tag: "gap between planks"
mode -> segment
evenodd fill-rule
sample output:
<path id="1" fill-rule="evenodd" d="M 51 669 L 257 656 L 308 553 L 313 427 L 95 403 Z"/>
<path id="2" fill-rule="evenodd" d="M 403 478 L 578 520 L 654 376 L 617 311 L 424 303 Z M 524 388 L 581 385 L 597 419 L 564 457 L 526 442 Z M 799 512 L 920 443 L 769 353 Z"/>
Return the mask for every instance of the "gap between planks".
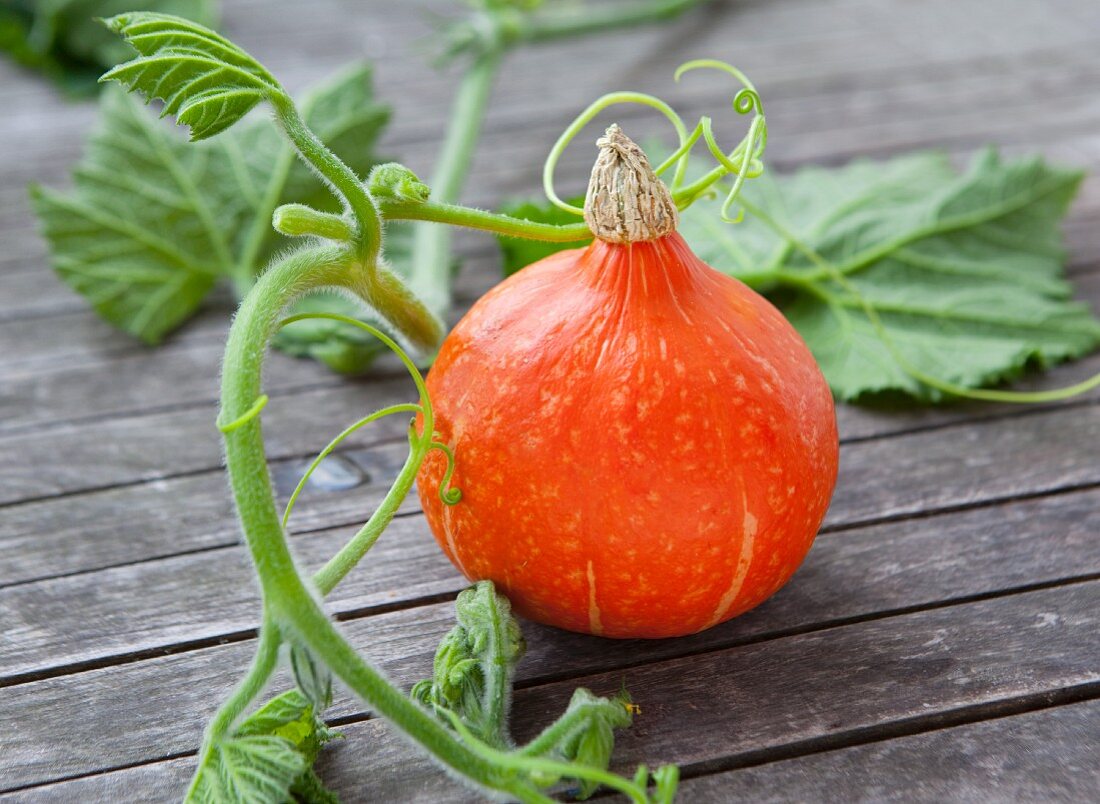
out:
<path id="1" fill-rule="evenodd" d="M 959 657 L 958 672 L 980 674 L 989 668 L 993 649 L 999 641 L 1002 650 L 1023 638 L 1018 632 L 1039 615 L 1035 612 L 1062 611 L 1069 616 L 1061 617 L 1059 629 L 1087 630 L 1089 601 L 1097 592 L 1096 586 L 1043 590 L 1014 596 L 1011 602 L 984 601 L 953 606 L 958 612 L 925 611 L 903 616 L 906 627 L 891 630 L 880 620 L 829 629 L 831 634 L 818 633 L 758 644 L 740 652 L 733 647 L 719 648 L 706 654 L 706 661 L 695 661 L 701 657 L 680 655 L 657 657 L 632 676 L 631 687 L 641 686 L 641 697 L 658 721 L 669 718 L 651 696 L 661 693 L 662 687 L 686 677 L 684 667 L 691 664 L 700 669 L 694 687 L 675 683 L 674 690 L 690 701 L 705 693 L 703 689 L 726 671 L 730 662 L 743 665 L 740 683 L 749 685 L 739 693 L 733 681 L 731 706 L 749 705 L 759 692 L 753 694 L 751 686 L 761 684 L 775 672 L 765 667 L 773 663 L 840 644 L 840 655 L 826 660 L 835 664 L 834 673 L 849 664 L 848 671 L 867 669 L 851 662 L 863 662 L 867 645 L 903 660 L 932 659 L 926 684 L 939 712 L 921 713 L 916 692 L 904 696 L 912 700 L 897 703 L 883 712 L 866 703 L 847 715 L 856 719 L 845 727 L 844 712 L 836 711 L 836 702 L 814 697 L 825 711 L 810 715 L 806 726 L 783 726 L 796 712 L 781 697 L 766 705 L 785 710 L 787 717 L 773 717 L 763 712 L 757 731 L 762 724 L 771 723 L 761 734 L 739 738 L 744 741 L 773 740 L 765 750 L 779 750 L 792 743 L 822 750 L 854 733 L 858 740 L 893 736 L 889 729 L 911 730 L 915 721 L 928 728 L 942 728 L 964 710 L 967 718 L 982 719 L 987 715 L 1002 716 L 1014 711 L 1097 696 L 1099 684 L 1095 674 L 1074 667 L 1081 656 L 1073 651 L 1087 651 L 1087 646 L 1076 647 L 1072 638 L 1065 642 L 1067 653 L 1059 653 L 1045 673 L 1047 688 L 1028 673 L 1030 665 L 1020 659 L 1015 667 L 1006 667 L 997 684 L 975 696 L 954 686 L 953 662 L 936 664 L 935 656 L 944 652 L 938 649 L 926 649 L 922 655 L 918 646 L 929 633 L 950 639 L 944 649 Z M 665 758 L 682 763 L 686 767 L 705 768 L 714 763 L 725 763 L 732 757 L 761 757 L 761 750 L 744 746 L 719 756 L 693 757 L 682 748 L 669 748 L 678 744 L 674 738 L 660 731 L 646 733 L 646 727 L 652 727 L 652 719 L 640 727 L 643 733 L 627 732 L 623 735 L 628 762 L 654 742 L 654 750 L 667 752 Z M 564 694 L 558 688 L 582 681 L 600 691 L 616 685 L 621 672 L 604 666 L 588 669 L 583 677 L 570 676 L 570 683 L 552 682 L 521 685 L 520 708 L 537 717 L 542 710 L 553 709 Z M 898 683 L 904 668 L 896 667 L 889 673 L 857 682 L 865 685 L 886 682 Z M 1061 637 L 1040 630 L 1034 638 L 1049 649 Z M 405 684 L 408 675 L 419 675 L 419 668 L 404 667 L 400 681 Z M 540 660 L 548 661 L 547 651 L 561 646 L 543 645 Z M 342 723 L 360 723 L 355 714 L 337 719 Z M 840 714 L 841 720 L 826 727 L 825 718 L 831 721 Z M 985 635 L 973 633 L 975 627 L 987 629 Z M 689 726 L 682 721 L 677 727 L 681 732 Z M 529 730 L 534 726 L 525 722 L 521 728 Z M 917 650 L 916 656 L 898 654 Z M 959 652 L 951 650 L 952 643 L 959 645 Z M 704 753 L 715 750 L 712 746 L 705 746 Z"/>
<path id="2" fill-rule="evenodd" d="M 1066 466 L 1056 463 L 1036 477 L 980 493 L 975 485 L 988 473 L 978 467 L 970 484 L 973 488 L 934 499 L 919 489 L 937 480 L 913 476 L 918 490 L 897 499 L 888 496 L 873 504 L 858 501 L 847 488 L 849 480 L 842 480 L 840 493 L 822 531 L 828 532 L 884 522 L 896 522 L 925 517 L 949 511 L 959 511 L 1093 488 L 1099 481 L 1071 465 Z M 369 445 L 341 451 L 340 455 L 355 455 L 354 463 L 366 473 L 366 485 L 360 485 L 355 495 L 304 497 L 298 521 L 304 516 L 306 525 L 295 527 L 295 533 L 316 532 L 342 527 L 361 520 L 364 493 L 369 505 L 385 489 L 387 477 L 395 470 L 394 456 L 400 452 L 401 436 L 395 435 L 387 439 L 374 439 Z M 852 446 L 859 446 L 860 459 L 848 467 L 842 459 L 845 479 L 852 475 L 852 483 L 858 484 L 866 480 L 859 467 L 879 460 L 880 445 L 887 447 L 898 438 L 920 438 L 907 449 L 931 450 L 934 455 L 943 451 L 941 441 L 949 445 L 959 443 L 961 438 L 937 439 L 928 444 L 924 435 L 955 428 L 962 433 L 961 441 L 981 442 L 983 430 L 991 438 L 1006 429 L 1000 420 L 980 422 L 977 428 L 972 421 L 964 420 L 940 425 L 930 425 L 914 432 L 856 441 Z M 218 503 L 215 511 L 201 513 L 190 526 L 212 531 L 207 547 L 212 550 L 240 546 L 228 498 Z M 154 538 L 149 553 L 140 561 L 109 559 L 88 569 L 77 568 L 55 573 L 33 572 L 33 583 L 56 577 L 78 576 L 108 570 L 115 565 L 129 565 L 168 559 L 175 555 L 206 552 L 179 545 L 176 549 L 158 550 L 159 539 Z M 1066 408 L 1041 411 L 1024 410 L 1006 418 L 1010 422 L 1021 416 L 1045 416 L 1041 423 L 1044 428 L 1056 427 L 1060 416 L 1091 411 L 1094 405 L 1079 405 Z M 281 494 L 287 494 L 296 479 L 292 464 L 313 454 L 304 453 L 271 462 L 277 478 L 281 477 L 291 484 L 286 486 L 280 481 Z M 70 497 L 92 497 L 119 489 L 147 487 L 168 492 L 168 488 L 150 485 L 162 481 L 139 481 L 131 486 L 114 486 L 107 492 L 73 492 L 63 497 L 49 497 L 45 504 Z M 199 470 L 174 481 L 213 476 L 216 470 Z M 1085 438 L 1091 427 L 1091 417 L 1081 419 L 1079 438 Z M 96 525 L 105 533 L 114 533 L 116 526 L 107 520 Z M 17 575 L 6 586 L 21 585 L 31 577 Z M 17 545 L 22 531 L 16 530 L 5 541 Z M 415 502 L 403 512 L 416 513 Z M 130 507 L 142 501 L 135 499 L 125 503 Z M 149 521 L 153 531 L 158 530 L 157 522 Z M 224 493 L 221 484 L 216 484 L 217 493 Z M 328 511 L 338 511 L 334 518 Z"/>
<path id="3" fill-rule="evenodd" d="M 941 504 L 925 509 L 889 513 L 883 516 L 865 515 L 834 523 L 826 521 L 820 532 L 829 533 L 886 523 L 925 518 L 942 514 L 1000 505 L 1017 501 L 1077 492 L 1098 487 L 1096 480 L 999 495 L 956 503 Z M 1100 399 L 1082 399 L 990 413 L 982 417 L 929 423 L 873 435 L 844 438 L 840 442 L 845 445 L 863 444 L 928 433 L 977 423 L 987 425 L 1061 411 L 1067 412 L 1096 406 Z M 41 575 L 0 583 L 0 590 L 68 577 L 73 577 L 125 566 L 240 546 L 240 539 L 232 538 L 195 548 L 188 548 L 162 553 L 133 561 L 119 561 L 82 569 Z M 151 480 L 140 480 L 103 487 L 65 492 L 0 505 L 1 509 L 97 494 L 117 489 L 142 487 L 149 484 L 204 476 L 222 471 L 221 466 L 182 472 Z M 391 436 L 337 449 L 332 455 L 341 456 L 363 453 L 404 443 L 402 437 Z M 357 525 L 361 521 L 340 519 L 293 530 L 295 536 Z M 316 453 L 305 452 L 273 459 L 269 463 L 273 466 L 285 466 L 311 459 Z M 415 507 L 411 510 L 403 509 L 398 515 L 402 517 L 419 515 Z M 356 491 L 370 490 L 374 485 L 373 476 L 366 487 L 356 487 Z"/>
<path id="4" fill-rule="evenodd" d="M 989 589 L 906 605 L 894 604 L 881 609 L 846 615 L 837 615 L 791 627 L 767 630 L 761 634 L 753 634 L 678 654 L 682 656 L 701 655 L 717 649 L 750 644 L 860 623 L 987 600 L 1040 590 L 1089 582 L 1100 579 L 1100 573 L 1093 571 L 1077 574 L 1065 574 L 1039 581 L 1018 582 L 1002 588 Z M 120 652 L 10 675 L 0 678 L 0 689 L 110 667 L 130 664 L 159 656 L 187 653 L 219 645 L 250 640 L 257 634 L 254 626 L 168 644 Z M 333 610 L 331 615 L 338 621 L 350 622 L 388 613 L 419 609 L 452 599 L 465 585 L 457 576 L 454 584 L 443 590 L 427 594 L 415 594 L 404 600 L 379 602 Z M 1001 500 L 919 515 L 822 530 L 823 535 L 879 530 L 883 525 L 938 518 L 947 522 L 961 514 L 1065 495 L 1086 493 L 1100 486 L 1096 484 L 1090 489 Z M 615 669 L 628 669 L 637 665 L 628 660 L 618 663 Z M 560 679 L 552 675 L 539 678 L 541 683 Z M 408 514 L 406 519 L 420 514 Z"/>
<path id="5" fill-rule="evenodd" d="M 946 418 L 876 431 L 860 435 L 842 436 L 838 442 L 843 446 L 886 440 L 970 425 L 993 424 L 1003 421 L 1091 408 L 1100 403 L 1100 395 L 1092 394 L 1061 400 L 1023 405 L 990 402 L 984 404 L 979 412 L 967 411 L 956 417 L 948 405 L 938 408 L 920 408 L 901 412 L 943 414 Z M 186 403 L 158 406 L 149 406 L 125 414 L 109 413 L 15 428 L 0 428 L 0 445 L 6 436 L 17 436 L 116 421 L 121 418 L 139 420 L 174 413 L 187 413 L 215 407 L 218 401 L 212 397 Z M 1 509 L 82 495 L 191 477 L 222 470 L 220 463 L 144 477 L 0 501 Z M 330 382 L 318 382 L 272 389 L 267 394 L 273 400 L 292 400 L 300 395 L 329 390 L 355 387 L 346 380 L 338 378 Z M 391 444 L 398 440 L 397 435 L 373 439 L 365 445 L 337 448 L 332 454 L 339 455 L 347 451 Z M 313 458 L 318 452 L 301 450 L 286 453 L 269 459 L 272 464 Z M 371 381 L 387 382 L 401 379 L 405 376 L 400 370 L 373 375 Z M 859 413 L 878 414 L 884 413 L 871 407 L 838 402 Z M 977 403 L 981 401 L 962 399 L 957 404 Z M 1080 366 L 1087 357 L 1075 363 Z"/>

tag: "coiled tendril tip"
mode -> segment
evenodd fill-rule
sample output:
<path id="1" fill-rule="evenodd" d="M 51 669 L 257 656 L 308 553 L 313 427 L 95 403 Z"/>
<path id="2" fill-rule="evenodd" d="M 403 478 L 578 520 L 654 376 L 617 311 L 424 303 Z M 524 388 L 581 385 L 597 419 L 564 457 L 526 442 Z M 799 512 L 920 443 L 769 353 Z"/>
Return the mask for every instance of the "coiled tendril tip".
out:
<path id="1" fill-rule="evenodd" d="M 617 92 L 602 96 L 589 105 L 561 134 L 548 155 L 543 167 L 543 187 L 548 200 L 560 209 L 578 215 L 583 215 L 583 209 L 563 201 L 554 188 L 553 174 L 561 155 L 576 135 L 602 111 L 614 105 L 632 103 L 656 109 L 670 121 L 678 136 L 678 147 L 653 171 L 659 175 L 675 164 L 675 171 L 669 186 L 678 209 L 682 210 L 707 193 L 716 182 L 730 174 L 737 176 L 721 208 L 721 220 L 736 223 L 743 219 L 743 210 L 731 217 L 729 212 L 746 179 L 758 177 L 763 171 L 762 157 L 767 143 L 767 128 L 764 116 L 762 99 L 752 82 L 737 68 L 716 59 L 697 59 L 681 64 L 673 74 L 676 82 L 687 72 L 698 69 L 714 69 L 732 76 L 742 85 L 732 99 L 732 107 L 739 115 L 754 114 L 748 132 L 728 155 L 717 143 L 710 118 L 703 116 L 690 134 L 682 119 L 666 102 L 654 96 L 636 92 Z M 701 137 L 718 166 L 691 184 L 683 186 L 691 151 Z"/>
<path id="2" fill-rule="evenodd" d="M 453 506 L 462 500 L 462 491 L 450 485 L 455 468 L 455 458 L 453 450 L 449 446 L 438 440 L 433 440 L 430 445 L 430 449 L 438 450 L 444 453 L 447 461 L 447 465 L 439 486 L 439 496 L 444 505 Z M 432 438 L 438 438 L 437 432 Z"/>

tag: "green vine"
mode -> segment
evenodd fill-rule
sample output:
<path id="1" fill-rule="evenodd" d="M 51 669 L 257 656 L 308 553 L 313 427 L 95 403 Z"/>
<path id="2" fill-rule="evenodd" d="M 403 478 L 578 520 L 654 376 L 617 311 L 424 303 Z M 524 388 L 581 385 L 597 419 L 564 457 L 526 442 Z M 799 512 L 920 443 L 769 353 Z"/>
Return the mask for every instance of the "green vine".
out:
<path id="1" fill-rule="evenodd" d="M 637 802 L 669 802 L 674 796 L 679 772 L 671 766 L 625 778 L 608 771 L 614 729 L 630 725 L 634 710 L 625 695 L 607 700 L 580 689 L 561 717 L 525 746 L 515 746 L 506 728 L 513 667 L 523 653 L 523 641 L 506 601 L 486 581 L 462 592 L 456 602 L 457 624 L 437 650 L 434 677 L 405 694 L 393 686 L 347 642 L 319 602 L 359 564 L 407 498 L 426 455 L 438 449 L 447 461 L 438 495 L 448 505 L 462 504 L 461 490 L 452 486 L 456 454 L 437 434 L 431 401 L 420 371 L 401 344 L 430 353 L 444 334 L 433 299 L 423 300 L 403 280 L 387 268 L 382 248 L 387 220 L 419 220 L 434 233 L 420 241 L 433 263 L 447 251 L 443 224 L 464 226 L 508 236 L 566 242 L 588 238 L 584 224 L 549 225 L 463 207 L 452 200 L 462 181 L 451 171 L 471 147 L 465 137 L 449 138 L 444 150 L 442 198 L 400 164 L 379 165 L 364 182 L 314 135 L 276 79 L 246 53 L 212 31 L 170 16 L 134 13 L 107 21 L 136 47 L 140 56 L 107 74 L 136 91 L 164 98 L 168 109 L 200 139 L 227 129 L 258 103 L 267 102 L 299 156 L 323 177 L 346 209 L 338 216 L 297 204 L 277 208 L 272 222 L 281 232 L 304 239 L 302 247 L 272 264 L 248 293 L 232 326 L 226 347 L 219 418 L 230 483 L 246 541 L 259 578 L 263 610 L 254 659 L 242 682 L 220 707 L 207 728 L 190 794 L 194 800 L 283 800 L 302 779 L 319 784 L 308 767 L 328 732 L 320 718 L 334 677 L 447 769 L 480 787 L 526 802 L 553 801 L 543 791 L 571 778 L 587 796 L 603 785 Z M 262 368 L 267 347 L 280 327 L 308 319 L 323 319 L 362 330 L 399 356 L 420 399 L 383 408 L 344 428 L 310 463 L 280 516 L 269 476 L 262 432 Z M 390 490 L 368 520 L 320 570 L 307 578 L 294 563 L 285 532 L 295 504 L 318 465 L 355 431 L 397 413 L 414 417 L 408 432 L 410 452 Z M 667 103 L 643 93 L 613 93 L 596 100 L 567 127 L 549 154 L 543 171 L 547 197 L 570 214 L 584 211 L 561 200 L 552 187 L 555 164 L 574 137 L 603 110 L 629 102 L 659 111 L 674 127 L 680 144 L 656 171 L 673 170 L 669 188 L 681 210 L 712 191 L 722 178 L 734 176 L 720 210 L 726 221 L 744 181 L 760 174 L 768 135 L 761 98 L 744 74 L 721 62 L 702 60 L 683 64 L 676 76 L 701 68 L 723 70 L 740 83 L 732 108 L 752 118 L 747 133 L 728 154 L 719 146 L 709 118 L 703 116 L 691 131 Z M 328 290 L 352 295 L 371 308 L 394 329 L 396 337 L 355 318 L 324 312 L 283 317 L 285 309 L 304 295 Z M 289 645 L 298 688 L 241 719 L 275 670 L 282 645 Z M 687 182 L 687 158 L 701 140 L 717 164 L 709 173 Z M 498 50 L 481 55 L 470 108 L 481 105 Z M 810 251 L 805 256 L 852 294 L 843 274 Z M 490 41 L 501 49 L 518 35 L 516 26 L 499 28 Z M 258 723 L 296 723 L 300 741 Z"/>
<path id="2" fill-rule="evenodd" d="M 506 729 L 513 667 L 522 654 L 522 639 L 505 600 L 486 581 L 460 594 L 456 607 L 459 623 L 437 652 L 435 678 L 404 695 L 358 654 L 326 615 L 319 602 L 366 556 L 407 496 L 424 459 L 433 449 L 444 453 L 447 467 L 438 493 L 447 505 L 461 504 L 461 490 L 451 485 L 456 454 L 436 433 L 432 404 L 419 369 L 399 341 L 426 352 L 442 338 L 442 326 L 430 308 L 384 264 L 382 246 L 386 220 L 403 218 L 468 226 L 511 236 L 568 242 L 586 237 L 584 225 L 553 227 L 428 199 L 430 190 L 403 165 L 380 165 L 365 183 L 318 139 L 275 78 L 245 52 L 206 28 L 166 15 L 135 12 L 108 20 L 141 54 L 106 75 L 149 97 L 164 97 L 167 109 L 199 139 L 227 129 L 259 102 L 268 102 L 297 154 L 320 174 L 345 205 L 345 214 L 332 216 L 297 203 L 277 208 L 272 223 L 287 235 L 306 238 L 303 246 L 274 263 L 247 294 L 231 327 L 225 353 L 219 422 L 225 445 L 227 471 L 246 542 L 259 577 L 264 612 L 255 657 L 244 679 L 218 710 L 206 730 L 189 796 L 194 800 L 283 799 L 303 780 L 319 784 L 307 766 L 329 733 L 318 717 L 330 699 L 330 674 L 447 768 L 482 788 L 526 802 L 552 801 L 541 791 L 569 778 L 578 781 L 585 796 L 604 784 L 639 802 L 668 802 L 674 797 L 677 771 L 663 767 L 651 775 L 644 767 L 630 780 L 608 772 L 613 729 L 629 725 L 633 712 L 627 700 L 598 698 L 581 689 L 560 719 L 526 747 L 515 747 Z M 262 434 L 262 414 L 269 400 L 260 387 L 264 357 L 271 339 L 281 327 L 307 319 L 325 319 L 364 331 L 399 356 L 421 400 L 380 409 L 345 428 L 311 461 L 281 515 L 277 513 Z M 358 532 L 312 577 L 304 577 L 291 556 L 286 531 L 293 508 L 314 471 L 350 434 L 395 413 L 415 416 L 409 430 L 410 454 L 385 498 Z M 359 298 L 395 329 L 396 338 L 363 321 L 329 312 L 283 316 L 286 308 L 306 294 L 333 290 Z M 243 721 L 242 717 L 274 671 L 283 644 L 289 644 L 299 690 L 279 696 Z"/>
<path id="3" fill-rule="evenodd" d="M 1015 404 L 1037 404 L 1060 401 L 1080 395 L 1100 386 L 1100 372 L 1072 385 L 1043 391 L 1024 392 L 995 389 L 968 388 L 934 377 L 911 363 L 899 349 L 883 323 L 878 311 L 859 291 L 847 276 L 848 271 L 831 263 L 805 244 L 785 227 L 762 209 L 747 202 L 743 202 L 746 208 L 807 258 L 817 269 L 816 277 L 807 272 L 782 274 L 781 279 L 788 284 L 816 295 L 831 307 L 843 305 L 844 300 L 814 280 L 824 277 L 830 279 L 843 289 L 868 318 L 876 334 L 902 370 L 913 378 L 944 393 L 961 398 Z"/>
<path id="4" fill-rule="evenodd" d="M 711 0 L 640 0 L 594 8 L 585 3 L 544 4 L 541 0 L 470 0 L 477 12 L 469 19 L 451 26 L 444 32 L 447 44 L 443 61 L 464 55 L 470 60 L 458 87 L 442 150 L 430 183 L 437 203 L 446 205 L 457 202 L 470 168 L 494 80 L 507 53 L 520 44 L 593 34 L 668 19 Z M 444 314 L 451 295 L 449 232 L 441 227 L 417 226 L 414 237 L 411 285 L 438 315 Z M 513 234 L 488 226 L 475 227 L 512 236 L 558 240 L 565 232 L 545 238 L 530 229 Z M 586 229 L 566 241 L 587 239 Z M 467 222 L 447 221 L 465 226 Z"/>
<path id="5" fill-rule="evenodd" d="M 563 201 L 554 189 L 553 173 L 562 153 L 579 132 L 603 111 L 617 104 L 634 104 L 658 110 L 673 125 L 679 145 L 654 171 L 659 175 L 676 165 L 669 187 L 678 210 L 684 210 L 730 175 L 734 176 L 718 213 L 723 223 L 740 223 L 746 209 L 786 242 L 786 248 L 796 250 L 809 260 L 814 270 L 794 271 L 778 269 L 785 255 L 781 252 L 762 273 L 772 280 L 813 295 L 832 308 L 850 304 L 864 311 L 876 335 L 904 373 L 929 387 L 958 398 L 1007 403 L 1032 404 L 1061 401 L 1100 387 L 1100 373 L 1067 387 L 1031 392 L 969 388 L 934 377 L 916 366 L 898 349 L 877 310 L 848 278 L 856 266 L 833 265 L 758 206 L 741 198 L 742 210 L 732 217 L 729 213 L 747 179 L 759 177 L 764 169 L 762 159 L 767 143 L 768 131 L 761 97 L 752 82 L 739 69 L 718 60 L 703 59 L 686 62 L 675 71 L 675 80 L 696 69 L 714 69 L 732 76 L 742 86 L 733 97 L 732 108 L 739 114 L 753 116 L 747 133 L 733 150 L 726 154 L 716 140 L 711 119 L 703 115 L 689 134 L 681 117 L 659 98 L 641 93 L 619 92 L 604 95 L 592 103 L 565 129 L 549 153 L 543 168 L 543 189 L 550 203 L 567 212 L 582 216 L 583 209 Z M 701 138 L 717 164 L 712 170 L 685 186 L 683 181 L 690 153 Z M 822 279 L 832 280 L 848 295 L 844 298 L 823 286 Z"/>
<path id="6" fill-rule="evenodd" d="M 666 102 L 654 96 L 636 92 L 617 92 L 604 95 L 594 101 L 569 124 L 552 147 L 543 166 L 543 190 L 549 201 L 564 211 L 581 217 L 585 210 L 561 199 L 554 186 L 554 170 L 564 151 L 580 132 L 603 111 L 619 104 L 634 104 L 658 110 L 671 124 L 677 136 L 679 146 L 654 170 L 658 176 L 675 165 L 673 176 L 668 185 L 678 209 L 682 210 L 707 193 L 721 180 L 732 173 L 735 177 L 720 211 L 723 221 L 735 223 L 741 218 L 729 218 L 728 211 L 738 196 L 745 180 L 757 177 L 763 173 L 762 157 L 767 143 L 767 127 L 763 111 L 762 99 L 750 80 L 736 68 L 718 60 L 705 59 L 690 61 L 680 66 L 674 76 L 677 81 L 688 71 L 705 68 L 718 70 L 733 76 L 743 85 L 734 96 L 732 106 L 739 115 L 754 114 L 748 132 L 730 153 L 726 154 L 717 143 L 710 118 L 704 115 L 690 133 L 680 115 Z M 691 150 L 702 137 L 717 164 L 710 172 L 684 187 L 684 182 Z"/>

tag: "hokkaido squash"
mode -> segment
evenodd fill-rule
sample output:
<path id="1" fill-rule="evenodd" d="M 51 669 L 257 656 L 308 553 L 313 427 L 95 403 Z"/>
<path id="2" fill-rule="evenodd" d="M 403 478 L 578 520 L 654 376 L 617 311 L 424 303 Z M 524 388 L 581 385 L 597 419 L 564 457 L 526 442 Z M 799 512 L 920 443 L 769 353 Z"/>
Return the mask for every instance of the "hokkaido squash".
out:
<path id="1" fill-rule="evenodd" d="M 806 344 L 773 305 L 748 287 L 702 263 L 676 230 L 677 209 L 640 148 L 613 126 L 602 139 L 585 205 L 585 217 L 596 238 L 587 248 L 559 252 L 509 277 L 476 303 L 448 336 L 427 379 L 440 439 L 454 450 L 453 484 L 463 492 L 459 504 L 446 505 L 439 493 L 448 458 L 437 450 L 424 462 L 418 478 L 419 494 L 433 533 L 455 566 L 470 580 L 491 579 L 522 615 L 542 623 L 608 637 L 665 637 L 689 634 L 716 625 L 761 603 L 788 581 L 809 550 L 828 506 L 838 471 L 838 437 L 831 393 Z"/>

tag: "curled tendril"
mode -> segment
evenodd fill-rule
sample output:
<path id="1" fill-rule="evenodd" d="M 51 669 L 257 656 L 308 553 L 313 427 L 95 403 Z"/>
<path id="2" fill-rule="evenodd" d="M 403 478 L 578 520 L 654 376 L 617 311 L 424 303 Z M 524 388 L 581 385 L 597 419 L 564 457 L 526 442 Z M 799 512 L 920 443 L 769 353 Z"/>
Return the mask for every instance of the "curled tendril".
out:
<path id="1" fill-rule="evenodd" d="M 686 139 L 682 139 L 680 146 L 655 169 L 655 174 L 660 175 L 665 171 L 673 164 L 686 164 L 686 159 L 692 149 L 696 143 L 703 134 L 702 122 L 700 122 Z M 674 185 L 677 183 L 674 176 Z"/>
<path id="2" fill-rule="evenodd" d="M 759 176 L 763 170 L 763 165 L 755 155 L 755 148 L 751 146 L 758 134 L 758 130 L 762 125 L 763 118 L 757 117 L 751 125 L 747 137 L 750 147 L 746 147 L 741 154 L 741 165 L 736 165 L 737 149 L 728 158 L 723 152 L 714 137 L 709 118 L 704 117 L 701 121 L 703 132 L 709 151 L 718 163 L 737 176 L 721 207 L 720 216 L 723 221 L 736 224 L 743 219 L 744 209 L 740 210 L 735 218 L 729 217 L 728 211 L 738 195 L 745 180 Z"/>
<path id="3" fill-rule="evenodd" d="M 434 439 L 430 445 L 430 449 L 439 450 L 446 456 L 447 466 L 439 487 L 439 495 L 442 502 L 450 507 L 456 504 L 462 499 L 462 493 L 460 489 L 449 486 L 455 469 L 455 458 L 453 450 L 447 445 Z M 439 437 L 435 433 L 432 438 Z"/>
<path id="4" fill-rule="evenodd" d="M 339 314 L 318 312 L 293 315 L 280 321 L 278 327 L 282 328 L 297 321 L 308 319 L 323 319 L 336 321 L 356 327 L 374 336 L 396 354 L 406 368 L 418 391 L 423 404 L 403 403 L 380 409 L 347 427 L 319 453 L 304 473 L 287 504 L 282 520 L 285 527 L 297 499 L 311 475 L 324 459 L 346 438 L 361 427 L 391 414 L 402 412 L 420 414 L 429 430 L 434 417 L 430 400 L 422 374 L 408 355 L 392 338 L 377 328 L 363 321 Z M 234 429 L 256 415 L 264 405 L 260 404 L 229 426 Z M 415 426 L 410 424 L 410 442 L 416 439 Z M 431 449 L 431 438 L 425 433 Z M 449 471 L 444 480 L 448 482 L 450 475 Z M 266 396 L 261 398 L 266 405 Z M 450 458 L 453 465 L 453 454 Z"/>
<path id="5" fill-rule="evenodd" d="M 222 423 L 220 420 L 216 422 L 218 429 L 223 433 L 229 433 L 243 426 L 259 415 L 266 406 L 269 400 L 268 395 L 264 394 L 259 397 L 247 411 L 239 417 L 227 423 Z"/>
<path id="6" fill-rule="evenodd" d="M 325 458 L 329 456 L 342 441 L 364 426 L 392 414 L 404 412 L 413 413 L 423 413 L 423 409 L 418 405 L 410 403 L 403 403 L 386 407 L 372 413 L 347 427 L 328 444 L 314 459 L 303 474 L 293 492 L 284 511 L 282 522 L 285 529 L 292 510 L 298 498 L 304 489 L 309 479 Z"/>
<path id="7" fill-rule="evenodd" d="M 754 85 L 742 71 L 723 61 L 712 59 L 696 59 L 681 64 L 674 73 L 674 80 L 678 82 L 685 73 L 698 69 L 714 69 L 729 74 L 738 80 L 744 87 L 735 94 L 733 101 L 733 108 L 740 114 L 747 114 L 754 111 L 758 115 L 763 115 L 763 105 L 762 100 Z"/>
<path id="8" fill-rule="evenodd" d="M 563 132 L 553 146 L 544 164 L 543 175 L 543 183 L 544 191 L 551 203 L 563 210 L 578 215 L 583 215 L 583 208 L 569 204 L 560 198 L 554 188 L 553 173 L 558 161 L 566 148 L 579 132 L 601 112 L 611 106 L 628 103 L 633 103 L 657 109 L 671 122 L 682 144 L 688 137 L 687 129 L 682 119 L 667 103 L 656 97 L 642 93 L 630 92 L 617 92 L 605 95 L 592 102 Z M 674 186 L 680 182 L 687 165 L 685 152 L 677 169 L 674 180 Z"/>
<path id="9" fill-rule="evenodd" d="M 743 209 L 734 217 L 730 217 L 729 212 L 746 179 L 758 177 L 763 171 L 762 157 L 767 143 L 767 132 L 762 99 L 752 82 L 738 69 L 724 62 L 712 59 L 698 59 L 681 64 L 673 75 L 677 82 L 685 73 L 699 69 L 714 69 L 732 76 L 743 86 L 733 96 L 732 107 L 740 115 L 754 114 L 748 132 L 738 145 L 728 154 L 719 146 L 714 135 L 710 118 L 703 116 L 690 134 L 681 118 L 667 103 L 652 95 L 630 92 L 616 92 L 599 97 L 571 122 L 555 143 L 547 157 L 543 171 L 543 185 L 546 196 L 557 207 L 573 214 L 583 215 L 583 209 L 562 200 L 555 190 L 553 176 L 555 168 L 564 150 L 580 131 L 602 111 L 616 104 L 633 103 L 657 109 L 673 124 L 679 140 L 678 147 L 654 171 L 659 175 L 675 165 L 675 172 L 669 186 L 677 206 L 681 210 L 710 192 L 711 186 L 730 173 L 736 176 L 721 209 L 721 218 L 727 222 L 739 222 L 743 216 Z M 710 173 L 682 188 L 690 153 L 700 139 L 704 140 L 710 153 L 719 164 Z"/>
<path id="10" fill-rule="evenodd" d="M 677 82 L 687 72 L 698 69 L 713 69 L 733 76 L 743 86 L 733 97 L 732 107 L 739 115 L 754 114 L 749 130 L 736 148 L 727 155 L 718 144 L 713 133 L 711 120 L 707 117 L 701 118 L 699 126 L 709 151 L 720 166 L 686 189 L 676 198 L 678 205 L 684 208 L 702 195 L 713 184 L 725 175 L 733 173 L 736 177 L 721 208 L 722 221 L 737 223 L 743 218 L 743 209 L 734 217 L 730 217 L 729 212 L 746 179 L 758 177 L 763 171 L 762 157 L 767 143 L 767 128 L 762 99 L 755 87 L 745 74 L 731 65 L 715 59 L 699 59 L 684 63 L 676 71 L 674 77 Z"/>

